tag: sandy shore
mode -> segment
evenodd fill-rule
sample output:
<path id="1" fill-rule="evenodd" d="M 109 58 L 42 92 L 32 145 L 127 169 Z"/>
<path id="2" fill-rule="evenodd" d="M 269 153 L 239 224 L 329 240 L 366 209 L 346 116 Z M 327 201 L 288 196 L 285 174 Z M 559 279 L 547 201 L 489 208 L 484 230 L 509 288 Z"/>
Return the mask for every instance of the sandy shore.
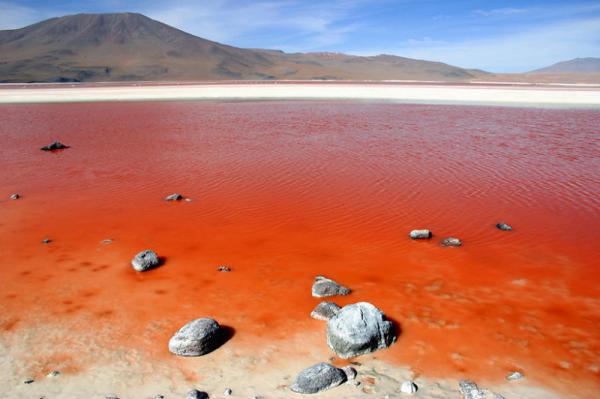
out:
<path id="1" fill-rule="evenodd" d="M 548 86 L 522 87 L 507 87 L 472 85 L 456 86 L 427 85 L 379 84 L 375 85 L 363 84 L 339 84 L 315 83 L 275 84 L 256 84 L 162 85 L 158 86 L 150 85 L 111 87 L 7 88 L 0 91 L 0 103 L 44 103 L 67 102 L 187 100 L 285 100 L 292 99 L 339 100 L 368 100 L 413 103 L 472 104 L 487 105 L 542 107 L 571 107 L 600 108 L 600 89 L 592 87 L 552 87 Z"/>

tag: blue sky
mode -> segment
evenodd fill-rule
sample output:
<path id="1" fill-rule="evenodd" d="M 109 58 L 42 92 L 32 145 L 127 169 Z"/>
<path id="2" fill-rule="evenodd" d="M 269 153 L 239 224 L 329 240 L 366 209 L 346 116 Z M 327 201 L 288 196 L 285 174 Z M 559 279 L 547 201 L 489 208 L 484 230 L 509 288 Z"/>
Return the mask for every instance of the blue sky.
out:
<path id="1" fill-rule="evenodd" d="M 196 35 L 235 46 L 281 49 L 288 52 L 307 51 L 330 51 L 364 55 L 373 55 L 383 53 L 440 61 L 464 67 L 479 68 L 495 72 L 522 72 L 545 66 L 561 60 L 590 56 L 600 57 L 600 0 L 562 1 L 548 0 L 496 1 L 379 0 L 254 0 L 145 0 L 69 0 L 55 1 L 33 0 L 0 0 L 0 29 L 14 29 L 54 16 L 84 12 L 139 12 Z"/>

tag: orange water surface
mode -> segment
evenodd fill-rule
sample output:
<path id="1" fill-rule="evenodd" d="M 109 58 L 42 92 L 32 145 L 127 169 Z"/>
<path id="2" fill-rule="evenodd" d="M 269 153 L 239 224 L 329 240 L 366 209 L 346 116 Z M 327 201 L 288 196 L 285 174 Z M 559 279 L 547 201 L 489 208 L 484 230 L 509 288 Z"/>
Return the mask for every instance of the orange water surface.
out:
<path id="1" fill-rule="evenodd" d="M 311 281 L 318 273 L 334 279 L 354 290 L 348 297 L 333 298 L 340 305 L 361 301 L 374 303 L 401 326 L 397 344 L 376 354 L 382 360 L 411 367 L 419 374 L 434 377 L 467 377 L 501 381 L 509 370 L 523 370 L 531 381 L 559 390 L 576 385 L 581 397 L 592 397 L 600 388 L 600 112 L 592 110 L 541 109 L 377 103 L 292 101 L 288 102 L 194 102 L 94 103 L 0 106 L 0 311 L 0 333 L 16 343 L 31 328 L 60 323 L 70 329 L 36 345 L 51 345 L 64 372 L 84 372 L 94 354 L 71 353 L 73 336 L 90 336 L 108 349 L 124 345 L 141 348 L 157 360 L 171 357 L 165 345 L 172 333 L 192 318 L 210 316 L 235 330 L 231 344 L 256 348 L 265 342 L 285 342 L 286 338 L 325 329 L 323 323 L 307 317 L 319 300 L 310 296 Z M 164 266 L 143 274 L 134 272 L 128 262 L 137 251 L 152 248 L 165 258 Z M 425 241 L 411 241 L 407 234 L 413 228 L 431 228 L 435 237 Z M 38 148 L 57 139 L 72 148 L 51 154 Z M 446 236 L 460 237 L 465 245 L 459 248 L 443 248 L 439 241 Z M 165 203 L 163 196 L 176 192 L 193 199 L 189 202 Z M 493 227 L 499 220 L 513 225 L 513 232 L 503 232 Z M 218 265 L 230 265 L 232 273 L 217 273 Z M 23 196 L 17 201 L 7 199 L 15 191 Z M 148 328 L 160 320 L 162 328 Z M 329 357 L 323 333 L 322 347 Z"/>

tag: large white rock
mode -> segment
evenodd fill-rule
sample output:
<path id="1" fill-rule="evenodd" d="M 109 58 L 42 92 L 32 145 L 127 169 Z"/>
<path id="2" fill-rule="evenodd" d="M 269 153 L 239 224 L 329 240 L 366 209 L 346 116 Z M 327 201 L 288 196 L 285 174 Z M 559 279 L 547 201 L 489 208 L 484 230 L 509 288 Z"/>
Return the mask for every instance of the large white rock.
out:
<path id="1" fill-rule="evenodd" d="M 319 363 L 301 371 L 290 388 L 294 392 L 304 394 L 315 394 L 332 388 L 340 385 L 347 381 L 346 373 L 343 370 L 326 363 Z"/>
<path id="2" fill-rule="evenodd" d="M 160 264 L 160 260 L 155 252 L 151 250 L 144 250 L 135 255 L 131 262 L 132 267 L 139 272 L 143 272 L 151 269 L 158 266 Z"/>
<path id="3" fill-rule="evenodd" d="M 170 352 L 180 356 L 200 356 L 209 353 L 218 347 L 221 343 L 221 327 L 215 320 L 208 318 L 199 318 L 188 323 L 178 330 L 170 340 L 168 346 Z"/>
<path id="4" fill-rule="evenodd" d="M 394 342 L 395 338 L 392 323 L 386 319 L 383 313 L 372 304 L 365 302 L 359 302 L 359 303 L 348 305 L 344 307 L 333 317 L 328 321 L 327 336 L 327 342 L 329 347 L 340 357 L 344 359 L 354 357 L 388 347 Z"/>

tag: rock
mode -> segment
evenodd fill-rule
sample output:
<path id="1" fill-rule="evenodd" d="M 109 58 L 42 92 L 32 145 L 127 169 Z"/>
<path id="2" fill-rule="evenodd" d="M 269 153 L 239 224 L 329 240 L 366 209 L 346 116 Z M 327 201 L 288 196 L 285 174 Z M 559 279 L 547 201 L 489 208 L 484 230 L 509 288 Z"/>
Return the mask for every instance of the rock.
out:
<path id="1" fill-rule="evenodd" d="M 193 389 L 187 393 L 186 399 L 208 399 L 209 397 L 209 395 L 205 392 L 200 391 L 195 389 Z"/>
<path id="2" fill-rule="evenodd" d="M 217 269 L 219 272 L 231 272 L 231 268 L 227 266 L 223 265 L 220 266 L 218 266 Z"/>
<path id="3" fill-rule="evenodd" d="M 224 396 L 231 396 L 233 392 L 232 389 L 228 388 L 226 388 L 223 393 Z"/>
<path id="4" fill-rule="evenodd" d="M 45 238 L 45 240 L 44 238 L 41 242 L 44 244 L 48 244 L 52 242 L 50 239 Z"/>
<path id="5" fill-rule="evenodd" d="M 376 351 L 377 350 L 389 347 L 395 340 L 392 322 L 385 320 L 385 315 L 381 311 L 371 304 L 366 302 L 360 302 L 343 307 L 334 317 L 328 321 L 327 336 L 327 342 L 329 347 L 340 357 L 345 359 Z"/>
<path id="6" fill-rule="evenodd" d="M 316 276 L 312 288 L 312 297 L 327 297 L 339 295 L 347 295 L 351 292 L 349 288 L 343 286 L 334 281 L 323 276 Z"/>
<path id="7" fill-rule="evenodd" d="M 410 238 L 413 239 L 428 239 L 432 237 L 432 233 L 430 230 L 426 229 L 419 229 L 415 230 L 412 230 L 409 234 Z"/>
<path id="8" fill-rule="evenodd" d="M 170 195 L 169 195 L 164 198 L 165 201 L 179 201 L 183 199 L 184 199 L 183 195 L 175 193 Z"/>
<path id="9" fill-rule="evenodd" d="M 13 200 L 16 200 L 21 198 L 20 194 L 16 193 L 15 193 L 11 195 L 10 196 L 9 198 Z"/>
<path id="10" fill-rule="evenodd" d="M 46 377 L 52 378 L 60 376 L 60 371 L 54 370 L 52 371 L 46 375 L 48 376 Z"/>
<path id="11" fill-rule="evenodd" d="M 30 384 L 34 383 L 34 379 L 26 379 L 24 382 L 24 384 Z"/>
<path id="12" fill-rule="evenodd" d="M 155 394 L 154 399 L 165 399 L 164 395 L 159 394 L 157 395 L 156 396 Z"/>
<path id="13" fill-rule="evenodd" d="M 155 252 L 151 250 L 144 250 L 135 255 L 131 262 L 132 267 L 139 272 L 143 272 L 151 269 L 158 266 L 160 264 L 160 260 Z"/>
<path id="14" fill-rule="evenodd" d="M 350 366 L 346 366 L 341 368 L 344 372 L 346 375 L 348 381 L 351 381 L 356 379 L 357 373 L 356 369 Z"/>
<path id="15" fill-rule="evenodd" d="M 505 231 L 511 231 L 513 229 L 510 225 L 503 223 L 497 223 L 496 226 L 499 229 Z"/>
<path id="16" fill-rule="evenodd" d="M 313 394 L 321 392 L 343 384 L 347 379 L 346 375 L 343 370 L 326 363 L 322 362 L 305 369 L 299 373 L 294 382 L 290 387 L 293 392 L 304 394 Z"/>
<path id="17" fill-rule="evenodd" d="M 336 304 L 332 302 L 323 301 L 316 306 L 310 315 L 314 319 L 327 321 L 337 314 L 341 308 Z"/>
<path id="18" fill-rule="evenodd" d="M 113 239 L 104 239 L 100 242 L 103 244 L 109 244 L 113 242 Z"/>
<path id="19" fill-rule="evenodd" d="M 450 246 L 457 247 L 462 245 L 462 241 L 460 239 L 453 237 L 449 237 L 442 240 L 441 245 L 446 246 Z"/>
<path id="20" fill-rule="evenodd" d="M 403 393 L 413 395 L 418 391 L 418 386 L 412 381 L 405 381 L 401 384 L 400 391 Z"/>
<path id="21" fill-rule="evenodd" d="M 48 145 L 41 147 L 40 149 L 44 151 L 51 151 L 63 149 L 70 148 L 70 147 L 60 142 L 56 141 Z"/>
<path id="22" fill-rule="evenodd" d="M 180 356 L 202 356 L 216 349 L 221 343 L 220 337 L 221 329 L 220 325 L 214 320 L 209 318 L 199 318 L 188 323 L 178 330 L 170 340 L 168 346 L 170 352 Z"/>
<path id="23" fill-rule="evenodd" d="M 486 389 L 480 389 L 476 383 L 470 380 L 461 380 L 459 383 L 459 390 L 463 397 L 463 399 L 504 399 L 503 396 L 492 392 Z"/>
<path id="24" fill-rule="evenodd" d="M 506 379 L 510 381 L 519 380 L 524 378 L 524 376 L 521 372 L 515 371 L 513 371 L 506 376 Z"/>

